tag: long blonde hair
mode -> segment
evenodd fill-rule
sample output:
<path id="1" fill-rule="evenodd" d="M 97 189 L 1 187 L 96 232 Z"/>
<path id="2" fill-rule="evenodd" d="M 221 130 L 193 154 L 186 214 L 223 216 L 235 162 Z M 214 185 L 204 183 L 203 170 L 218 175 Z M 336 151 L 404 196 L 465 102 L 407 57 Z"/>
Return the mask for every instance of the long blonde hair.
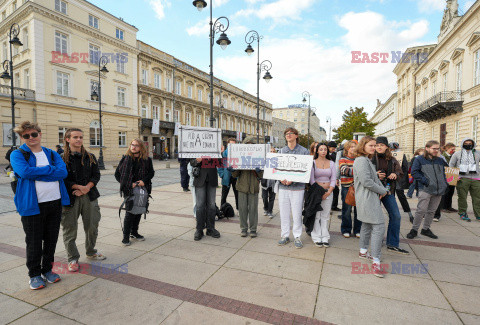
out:
<path id="1" fill-rule="evenodd" d="M 131 141 L 126 153 L 126 155 L 131 156 L 129 157 L 135 158 L 133 154 L 130 149 L 132 143 L 135 141 L 140 145 L 140 154 L 139 158 L 142 159 L 147 159 L 148 157 L 147 149 L 144 142 L 140 139 L 136 138 Z"/>
<path id="2" fill-rule="evenodd" d="M 71 149 L 69 145 L 69 142 L 66 141 L 66 139 L 70 139 L 72 131 L 73 132 L 80 132 L 83 134 L 82 130 L 78 128 L 70 128 L 66 130 L 64 137 L 64 150 L 63 159 L 66 164 L 68 164 L 69 158 L 70 160 Z M 90 165 L 91 165 L 95 162 L 92 155 L 86 151 L 83 145 L 81 147 L 81 153 L 82 157 L 81 161 L 82 167 L 84 164 L 84 155 L 88 155 L 90 161 Z"/>

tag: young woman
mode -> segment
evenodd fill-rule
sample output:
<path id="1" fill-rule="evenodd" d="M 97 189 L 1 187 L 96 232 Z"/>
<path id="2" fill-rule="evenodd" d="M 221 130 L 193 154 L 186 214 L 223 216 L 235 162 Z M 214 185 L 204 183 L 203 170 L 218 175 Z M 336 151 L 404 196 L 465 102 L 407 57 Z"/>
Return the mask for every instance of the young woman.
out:
<path id="1" fill-rule="evenodd" d="M 339 161 L 341 190 L 342 208 L 341 220 L 342 218 L 341 231 L 344 237 L 348 239 L 351 235 L 352 229 L 352 219 L 351 214 L 352 210 L 352 206 L 348 205 L 345 201 L 346 196 L 350 187 L 353 183 L 353 166 L 356 154 L 357 143 L 350 139 L 344 146 L 343 154 Z M 357 217 L 357 211 L 356 207 L 353 207 L 354 213 L 353 232 L 358 239 L 360 237 L 361 223 Z"/>
<path id="2" fill-rule="evenodd" d="M 372 260 L 372 270 L 374 275 L 378 277 L 383 277 L 384 270 L 380 269 L 380 262 L 382 242 L 385 231 L 385 222 L 380 200 L 386 195 L 388 191 L 382 184 L 377 175 L 376 170 L 371 160 L 375 152 L 376 140 L 372 137 L 366 136 L 361 139 L 358 145 L 356 158 L 353 167 L 354 177 L 355 199 L 358 212 L 358 219 L 362 221 L 360 236 L 360 248 L 359 257 L 365 259 Z M 371 254 L 367 254 L 369 246 Z"/>
<path id="3" fill-rule="evenodd" d="M 311 173 L 310 185 L 314 184 L 316 182 L 327 191 L 323 196 L 321 205 L 323 210 L 316 213 L 316 215 L 313 229 L 311 233 L 312 240 L 317 247 L 329 247 L 329 243 L 330 236 L 328 230 L 328 224 L 330 217 L 330 213 L 333 197 L 332 193 L 335 187 L 336 181 L 336 170 L 334 162 L 330 160 L 330 156 L 328 154 L 328 147 L 326 143 L 318 143 L 314 152 L 314 160 Z"/>
<path id="4" fill-rule="evenodd" d="M 315 151 L 318 144 L 318 142 L 312 142 L 310 146 L 309 152 L 310 150 L 310 155 L 314 156 L 315 155 Z"/>
<path id="5" fill-rule="evenodd" d="M 121 196 L 128 197 L 136 186 L 144 186 L 150 195 L 152 189 L 152 185 L 151 181 L 155 173 L 153 168 L 152 159 L 148 156 L 146 147 L 143 141 L 139 139 L 132 140 L 126 153 L 122 158 L 115 172 L 115 178 L 120 184 L 120 188 Z M 126 246 L 131 245 L 130 238 L 140 241 L 144 241 L 145 240 L 144 236 L 140 235 L 138 231 L 141 215 L 134 215 L 127 212 L 125 216 L 124 223 L 123 238 L 122 243 Z"/>
<path id="6" fill-rule="evenodd" d="M 410 185 L 409 190 L 408 188 L 407 196 L 408 198 L 412 198 L 414 192 L 416 189 L 416 197 L 420 196 L 419 195 L 418 183 L 415 179 Z M 418 156 L 423 156 L 424 154 L 424 149 L 422 148 L 415 150 L 414 156 L 410 162 L 410 167 L 409 165 L 410 171 L 412 167 L 415 159 Z M 410 216 L 410 221 L 413 222 L 413 216 Z"/>

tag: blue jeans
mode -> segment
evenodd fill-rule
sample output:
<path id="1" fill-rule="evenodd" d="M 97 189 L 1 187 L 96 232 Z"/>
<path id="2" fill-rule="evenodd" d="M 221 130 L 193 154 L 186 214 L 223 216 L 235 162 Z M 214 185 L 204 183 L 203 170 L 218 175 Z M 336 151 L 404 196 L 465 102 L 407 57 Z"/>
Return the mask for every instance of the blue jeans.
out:
<path id="1" fill-rule="evenodd" d="M 352 231 L 352 220 L 351 216 L 352 206 L 345 203 L 345 200 L 349 187 L 341 186 L 342 211 L 342 217 L 341 230 L 342 234 L 349 233 L 349 235 Z M 354 213 L 354 223 L 353 221 L 354 234 L 360 233 L 361 229 L 362 222 L 357 219 L 357 212 L 356 207 L 353 207 Z"/>
<path id="2" fill-rule="evenodd" d="M 387 246 L 399 247 L 399 237 L 400 229 L 401 217 L 396 201 L 395 196 L 391 194 L 387 195 L 381 200 L 384 206 L 388 213 L 389 221 L 387 231 L 387 235 L 386 242 Z"/>
<path id="3" fill-rule="evenodd" d="M 418 186 L 417 181 L 414 180 L 413 183 L 410 184 L 407 194 L 408 197 L 413 197 L 413 192 L 414 194 L 415 189 L 417 189 L 417 193 L 416 195 L 418 198 Z"/>

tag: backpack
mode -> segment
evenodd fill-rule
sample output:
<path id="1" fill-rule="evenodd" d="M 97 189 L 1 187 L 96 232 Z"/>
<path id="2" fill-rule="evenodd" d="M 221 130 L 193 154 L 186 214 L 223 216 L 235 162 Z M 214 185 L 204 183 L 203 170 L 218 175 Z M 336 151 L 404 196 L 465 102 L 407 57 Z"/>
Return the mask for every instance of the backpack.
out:
<path id="1" fill-rule="evenodd" d="M 223 215 L 223 217 L 228 218 L 226 219 L 233 218 L 235 214 L 232 205 L 229 203 L 227 202 L 222 205 L 221 204 L 220 210 Z"/>
<path id="2" fill-rule="evenodd" d="M 144 214 L 144 218 L 146 219 L 146 215 L 149 211 L 148 210 L 149 203 L 148 201 L 150 197 L 146 188 L 141 186 L 136 186 L 132 191 L 130 196 L 126 197 L 119 209 L 119 217 L 121 222 L 121 210 L 125 210 L 127 212 L 131 214 L 138 215 Z M 123 224 L 122 229 L 123 231 Z"/>
<path id="3" fill-rule="evenodd" d="M 216 214 L 215 212 L 215 220 L 219 220 L 224 218 L 225 217 L 222 211 L 222 209 L 221 211 L 215 203 Z"/>
<path id="4" fill-rule="evenodd" d="M 15 176 L 11 182 L 11 187 L 14 194 L 16 194 L 16 190 L 18 182 L 18 175 L 16 174 L 13 175 Z M 30 152 L 28 152 L 20 148 L 21 149 L 18 149 L 22 154 L 27 162 L 29 161 L 30 156 Z M 51 157 L 52 165 L 54 165 L 54 154 L 52 150 L 51 152 Z M 9 161 L 11 160 L 9 159 L 8 159 Z M 10 154 L 11 156 L 11 153 Z"/>

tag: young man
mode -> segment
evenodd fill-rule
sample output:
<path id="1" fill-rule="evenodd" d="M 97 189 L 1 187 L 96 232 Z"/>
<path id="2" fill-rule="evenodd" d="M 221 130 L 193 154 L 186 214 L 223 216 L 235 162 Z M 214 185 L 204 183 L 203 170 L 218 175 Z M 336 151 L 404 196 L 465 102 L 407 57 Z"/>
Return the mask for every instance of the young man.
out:
<path id="1" fill-rule="evenodd" d="M 468 191 L 471 194 L 473 209 L 476 219 L 480 221 L 480 171 L 479 169 L 480 153 L 476 152 L 475 147 L 475 143 L 473 139 L 467 138 L 462 141 L 461 150 L 457 152 L 455 152 L 450 160 L 449 167 L 456 167 L 460 169 L 460 178 L 457 184 L 458 206 L 458 213 L 461 219 L 469 222 L 471 221 L 467 214 L 467 207 L 468 209 L 467 201 Z"/>
<path id="2" fill-rule="evenodd" d="M 235 206 L 238 212 L 239 207 L 238 204 L 238 192 L 236 186 L 237 179 L 233 177 L 231 171 L 229 171 L 228 166 L 227 160 L 228 154 L 228 147 L 222 152 L 222 165 L 219 167 L 217 169 L 219 177 L 222 179 L 222 190 L 220 207 L 227 202 L 227 198 L 231 187 L 234 193 L 235 199 Z M 236 139 L 232 138 L 228 138 L 228 144 L 236 144 Z"/>
<path id="3" fill-rule="evenodd" d="M 68 271 L 75 272 L 79 269 L 78 261 L 80 257 L 75 241 L 77 237 L 78 221 L 80 214 L 82 215 L 83 227 L 85 231 L 85 241 L 86 255 L 88 259 L 97 260 L 103 260 L 107 258 L 96 250 L 95 246 L 98 234 L 98 227 L 101 216 L 97 200 L 100 195 L 96 187 L 100 179 L 100 172 L 96 159 L 94 155 L 86 151 L 83 145 L 83 131 L 76 128 L 69 128 L 65 134 L 65 150 L 63 158 L 67 166 L 68 174 L 65 183 L 70 196 L 70 207 L 63 207 L 62 219 L 61 223 L 63 231 L 63 237 L 68 259 Z"/>
<path id="4" fill-rule="evenodd" d="M 449 185 L 447 191 L 444 195 L 442 199 L 442 204 L 440 205 L 442 208 L 444 212 L 458 212 L 458 210 L 453 208 L 452 205 L 452 201 L 456 186 Z M 452 143 L 448 143 L 444 146 L 444 150 L 442 154 L 448 165 L 450 162 L 451 158 L 455 152 L 456 150 L 456 145 Z"/>
<path id="5" fill-rule="evenodd" d="M 339 183 L 337 180 L 337 183 L 334 189 L 333 194 L 333 198 L 331 211 L 343 211 L 338 207 L 339 187 Z M 337 145 L 335 141 L 330 141 L 328 144 L 329 155 L 331 160 L 335 163 L 337 157 L 336 153 Z"/>
<path id="6" fill-rule="evenodd" d="M 11 163 L 18 180 L 17 190 L 14 199 L 17 210 L 20 215 L 26 237 L 26 264 L 29 272 L 30 282 L 30 288 L 34 290 L 44 288 L 47 282 L 52 283 L 60 281 L 59 275 L 51 271 L 60 227 L 62 206 L 66 206 L 70 204 L 69 196 L 63 181 L 67 176 L 66 166 L 61 157 L 55 151 L 41 146 L 42 133 L 38 124 L 25 121 L 15 128 L 15 132 L 24 139 L 25 143 L 11 154 Z"/>
<path id="7" fill-rule="evenodd" d="M 281 238 L 277 245 L 283 246 L 290 242 L 290 223 L 291 225 L 290 215 L 292 212 L 293 224 L 292 232 L 294 237 L 294 243 L 295 247 L 301 249 L 303 245 L 300 238 L 301 236 L 303 227 L 302 222 L 302 214 L 304 197 L 305 185 L 304 183 L 299 183 L 286 180 L 282 180 L 279 185 L 278 195 L 279 199 L 279 206 L 281 222 Z M 288 145 L 281 149 L 279 153 L 285 154 L 302 155 L 309 155 L 309 150 L 298 144 L 298 131 L 294 128 L 288 128 L 283 132 Z"/>
<path id="8" fill-rule="evenodd" d="M 420 234 L 435 239 L 439 238 L 429 229 L 431 224 L 436 210 L 448 186 L 445 173 L 445 163 L 443 159 L 439 157 L 440 153 L 440 145 L 438 141 L 431 140 L 426 143 L 425 150 L 425 154 L 417 156 L 412 166 L 411 173 L 414 178 L 418 183 L 420 193 L 418 199 L 418 203 L 412 228 L 406 238 L 412 239 L 417 236 L 419 228 L 423 218 L 423 227 Z"/>

